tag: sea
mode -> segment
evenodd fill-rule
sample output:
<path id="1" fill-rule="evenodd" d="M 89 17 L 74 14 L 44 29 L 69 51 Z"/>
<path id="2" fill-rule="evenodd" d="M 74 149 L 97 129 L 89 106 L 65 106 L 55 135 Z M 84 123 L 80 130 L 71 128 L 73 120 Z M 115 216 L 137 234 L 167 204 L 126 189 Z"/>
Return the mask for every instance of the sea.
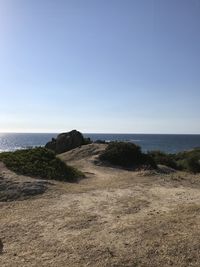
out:
<path id="1" fill-rule="evenodd" d="M 84 136 L 86 137 L 90 137 L 92 141 L 100 140 L 104 140 L 108 142 L 113 141 L 120 141 L 131 142 L 140 146 L 145 153 L 147 151 L 158 150 L 169 153 L 176 153 L 182 151 L 189 150 L 195 148 L 200 148 L 200 135 L 189 135 L 181 134 L 183 135 L 175 134 L 138 134 L 111 134 L 85 133 Z M 30 148 L 39 146 L 43 146 L 49 141 L 54 138 L 59 134 L 55 133 L 0 133 L 0 152 L 7 151 L 14 151 L 20 149 Z"/>

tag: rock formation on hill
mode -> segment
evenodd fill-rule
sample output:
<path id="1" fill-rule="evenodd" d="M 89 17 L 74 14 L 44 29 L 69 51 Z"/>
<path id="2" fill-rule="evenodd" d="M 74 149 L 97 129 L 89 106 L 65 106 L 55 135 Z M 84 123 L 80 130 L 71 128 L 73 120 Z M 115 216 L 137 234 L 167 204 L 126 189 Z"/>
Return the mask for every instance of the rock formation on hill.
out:
<path id="1" fill-rule="evenodd" d="M 76 130 L 72 130 L 72 131 L 64 133 L 59 134 L 56 139 L 52 137 L 52 141 L 48 142 L 45 147 L 52 150 L 57 154 L 63 153 L 80 146 L 86 144 L 90 142 L 90 140 L 89 139 L 85 139 L 82 134 L 78 131 Z"/>

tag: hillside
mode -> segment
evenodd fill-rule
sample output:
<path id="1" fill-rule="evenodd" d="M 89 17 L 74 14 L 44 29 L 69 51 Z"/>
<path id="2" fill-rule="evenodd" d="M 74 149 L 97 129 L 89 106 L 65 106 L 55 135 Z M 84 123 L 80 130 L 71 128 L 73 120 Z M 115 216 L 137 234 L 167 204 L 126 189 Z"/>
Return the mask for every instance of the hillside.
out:
<path id="1" fill-rule="evenodd" d="M 22 201 L 8 202 L 0 202 L 0 236 L 4 244 L 4 253 L 0 255 L 1 266 L 11 267 L 16 266 L 24 267 L 41 266 L 63 266 L 78 267 L 82 266 L 101 267 L 153 267 L 168 266 L 185 267 L 192 266 L 199 267 L 200 257 L 200 175 L 194 175 L 182 172 L 172 172 L 164 173 L 164 168 L 159 171 L 140 171 L 136 172 L 105 166 L 98 163 L 98 154 L 105 149 L 106 145 L 98 144 L 89 144 L 57 156 L 69 165 L 76 167 L 87 176 L 77 183 L 70 183 L 51 181 L 44 193 Z M 13 174 L 16 180 L 18 176 L 7 170 L 4 166 L 0 166 L 0 177 L 12 179 Z M 20 179 L 33 181 L 33 178 L 20 176 Z"/>

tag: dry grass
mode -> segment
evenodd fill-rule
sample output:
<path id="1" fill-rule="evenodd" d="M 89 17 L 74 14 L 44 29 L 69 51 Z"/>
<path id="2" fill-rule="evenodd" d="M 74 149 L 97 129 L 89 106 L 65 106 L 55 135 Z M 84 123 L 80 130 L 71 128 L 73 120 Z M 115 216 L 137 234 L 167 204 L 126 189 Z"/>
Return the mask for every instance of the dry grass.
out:
<path id="1" fill-rule="evenodd" d="M 145 172 L 131 172 L 118 169 L 99 166 L 93 163 L 97 154 L 106 146 L 102 145 L 90 145 L 77 149 L 59 156 L 65 161 L 69 161 L 71 165 L 78 167 L 87 174 L 87 178 L 82 180 L 77 184 L 69 184 L 57 182 L 43 195 L 27 200 L 8 203 L 0 203 L 0 235 L 5 245 L 4 252 L 0 257 L 1 266 L 11 267 L 16 266 L 30 267 L 35 266 L 56 266 L 60 267 L 64 266 L 77 267 L 81 266 L 102 267 L 124 267 L 161 267 L 174 266 L 179 267 L 200 266 L 200 176 L 181 173 L 160 174 Z"/>

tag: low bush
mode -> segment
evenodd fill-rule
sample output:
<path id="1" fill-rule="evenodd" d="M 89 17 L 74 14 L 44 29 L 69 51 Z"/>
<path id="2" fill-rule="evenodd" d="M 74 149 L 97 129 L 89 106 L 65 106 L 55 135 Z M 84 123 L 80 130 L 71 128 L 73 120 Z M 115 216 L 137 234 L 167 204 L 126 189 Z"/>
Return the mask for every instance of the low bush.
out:
<path id="1" fill-rule="evenodd" d="M 200 148 L 196 148 L 198 149 L 188 150 L 190 151 L 179 152 L 176 156 L 177 163 L 179 167 L 181 170 L 185 170 L 194 173 L 199 173 L 200 171 Z"/>
<path id="2" fill-rule="evenodd" d="M 196 148 L 191 150 L 190 150 L 177 153 L 175 156 L 176 160 L 182 160 L 187 159 L 193 157 L 199 158 L 200 160 L 200 148 Z"/>
<path id="3" fill-rule="evenodd" d="M 58 158 L 56 157 L 55 153 L 45 148 L 39 147 L 37 148 L 20 150 L 13 152 L 6 152 L 0 153 L 0 160 L 3 161 L 6 166 L 13 171 L 19 174 L 33 176 L 46 179 L 52 179 L 72 182 L 78 178 L 85 176 L 81 172 L 72 167 L 68 166 Z"/>
<path id="4" fill-rule="evenodd" d="M 199 149 L 195 149 L 188 151 L 180 152 L 176 154 L 167 154 L 163 152 L 159 151 L 154 151 L 148 152 L 148 156 L 149 155 L 153 158 L 156 163 L 157 164 L 161 164 L 175 169 L 180 170 L 186 171 L 194 173 L 199 173 L 200 171 L 200 149 L 198 148 Z"/>
<path id="5" fill-rule="evenodd" d="M 157 164 L 165 165 L 172 168 L 176 169 L 178 168 L 177 163 L 175 157 L 175 155 L 173 154 L 169 154 L 159 151 L 152 151 L 148 152 L 148 155 L 152 157 L 156 163 Z"/>
<path id="6" fill-rule="evenodd" d="M 200 159 L 197 157 L 189 157 L 186 162 L 186 170 L 190 171 L 188 172 L 199 173 L 200 171 Z"/>
<path id="7" fill-rule="evenodd" d="M 158 164 L 164 165 L 177 170 L 181 170 L 193 173 L 200 173 L 200 148 L 195 149 L 188 151 L 180 152 L 176 154 L 169 154 L 159 151 L 151 151 L 146 154 L 142 153 L 139 146 L 132 143 L 120 142 L 111 142 L 107 147 L 103 153 L 99 157 L 101 161 L 107 162 L 111 164 L 116 165 L 127 168 L 139 168 L 137 167 L 157 168 Z"/>
<path id="8" fill-rule="evenodd" d="M 141 148 L 139 146 L 132 143 L 122 142 L 111 142 L 107 147 L 105 150 L 99 157 L 100 160 L 115 165 L 127 168 L 135 168 L 139 167 L 144 166 L 151 168 L 156 168 L 156 165 L 152 157 L 141 152 Z"/>

